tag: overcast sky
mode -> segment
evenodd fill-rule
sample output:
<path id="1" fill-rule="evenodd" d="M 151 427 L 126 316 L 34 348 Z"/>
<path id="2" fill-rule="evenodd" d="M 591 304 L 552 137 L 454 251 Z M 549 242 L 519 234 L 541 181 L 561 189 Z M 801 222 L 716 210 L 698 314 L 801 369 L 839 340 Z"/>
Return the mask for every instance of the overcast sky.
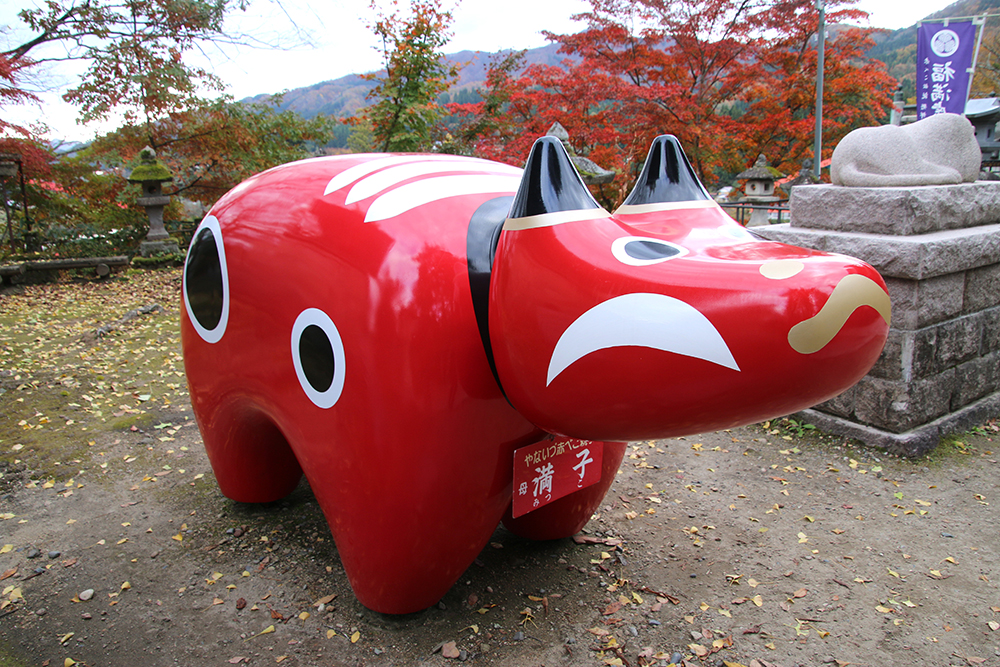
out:
<path id="1" fill-rule="evenodd" d="M 248 13 L 236 15 L 233 27 L 272 43 L 288 39 L 299 26 L 312 44 L 289 50 L 268 50 L 228 47 L 221 53 L 209 53 L 211 67 L 229 86 L 228 92 L 237 99 L 261 93 L 275 93 L 381 67 L 375 38 L 365 24 L 374 16 L 367 0 L 280 0 L 252 0 Z M 462 0 L 454 13 L 454 37 L 445 49 L 450 52 L 468 49 L 490 52 L 506 48 L 529 48 L 545 45 L 542 29 L 557 33 L 573 32 L 583 27 L 569 17 L 590 7 L 584 0 L 503 0 Z M 43 94 L 44 107 L 4 108 L 4 118 L 25 124 L 42 118 L 52 129 L 52 137 L 84 139 L 105 128 L 96 125 L 80 126 L 75 124 L 76 110 L 60 101 L 59 94 L 73 83 L 73 68 L 65 66 L 48 77 L 53 90 Z M 858 7 L 870 13 L 871 26 L 894 29 L 910 26 L 925 16 L 946 7 L 951 0 L 860 0 Z M 38 0 L 6 0 L 0 4 L 0 25 L 17 27 L 16 10 Z M 22 33 L 0 34 L 0 45 L 14 42 Z"/>

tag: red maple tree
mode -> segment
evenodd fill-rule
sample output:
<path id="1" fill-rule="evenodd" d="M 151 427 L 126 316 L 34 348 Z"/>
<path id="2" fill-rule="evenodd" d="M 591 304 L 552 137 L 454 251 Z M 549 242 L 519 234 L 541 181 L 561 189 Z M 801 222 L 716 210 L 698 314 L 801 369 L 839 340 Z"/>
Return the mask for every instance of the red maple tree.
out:
<path id="1" fill-rule="evenodd" d="M 707 183 L 723 182 L 753 163 L 759 153 L 766 153 L 773 165 L 789 174 L 798 170 L 800 160 L 811 155 L 814 119 L 818 13 L 812 0 L 590 0 L 591 10 L 575 17 L 586 24 L 585 30 L 572 35 L 546 34 L 567 57 L 560 67 L 532 66 L 515 79 L 509 74 L 491 87 L 507 95 L 496 123 L 519 125 L 521 132 L 506 136 L 482 135 L 475 150 L 512 162 L 522 160 L 529 142 L 558 120 L 568 129 L 573 147 L 600 164 L 628 176 L 616 179 L 622 196 L 654 136 L 667 132 L 678 136 L 696 170 Z M 875 124 L 887 115 L 895 82 L 884 70 L 884 66 L 864 56 L 871 43 L 871 30 L 844 26 L 841 22 L 863 20 L 867 14 L 853 7 L 857 0 L 828 0 L 827 20 L 832 26 L 826 52 L 824 110 L 824 143 L 828 148 L 853 127 Z M 485 109 L 465 109 L 476 120 Z"/>

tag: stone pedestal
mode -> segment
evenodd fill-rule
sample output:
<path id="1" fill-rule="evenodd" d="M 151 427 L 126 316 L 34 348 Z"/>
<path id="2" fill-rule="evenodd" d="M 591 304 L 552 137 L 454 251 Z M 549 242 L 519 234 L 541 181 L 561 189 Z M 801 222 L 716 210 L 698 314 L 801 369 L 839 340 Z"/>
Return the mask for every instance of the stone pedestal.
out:
<path id="1" fill-rule="evenodd" d="M 776 203 L 781 200 L 775 196 L 769 197 L 745 197 L 740 201 L 750 204 L 754 206 L 749 219 L 744 226 L 748 227 L 753 227 L 766 226 L 770 225 L 770 210 L 767 205 Z"/>
<path id="2" fill-rule="evenodd" d="M 824 430 L 849 436 L 899 454 L 918 457 L 933 448 L 944 434 L 969 428 L 1000 413 L 1000 182 L 977 182 L 946 186 L 851 188 L 826 185 L 796 187 L 790 199 L 790 223 L 755 229 L 757 233 L 777 241 L 857 257 L 873 265 L 885 279 L 892 302 L 892 322 L 886 347 L 872 371 L 850 390 L 799 415 Z"/>
<path id="3" fill-rule="evenodd" d="M 144 240 L 140 245 L 140 254 L 144 257 L 148 257 L 161 254 L 175 254 L 179 252 L 179 247 L 177 241 L 173 239 L 165 229 L 163 217 L 163 210 L 170 202 L 170 197 L 162 195 L 139 197 L 136 202 L 145 207 L 150 221 L 150 228 Z"/>
<path id="4" fill-rule="evenodd" d="M 178 254 L 180 250 L 178 242 L 171 238 L 165 240 L 153 241 L 145 240 L 140 243 L 140 255 L 143 257 L 154 257 L 160 255 L 173 255 Z"/>

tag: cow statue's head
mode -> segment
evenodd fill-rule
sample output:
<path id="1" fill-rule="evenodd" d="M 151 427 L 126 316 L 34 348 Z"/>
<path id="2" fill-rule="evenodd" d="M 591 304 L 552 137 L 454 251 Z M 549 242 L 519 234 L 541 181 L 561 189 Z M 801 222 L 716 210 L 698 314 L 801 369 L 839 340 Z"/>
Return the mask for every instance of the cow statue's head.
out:
<path id="1" fill-rule="evenodd" d="M 591 197 L 558 141 L 546 137 L 535 144 L 498 242 L 490 292 L 489 331 L 497 374 L 506 396 L 523 416 L 547 431 L 574 437 L 628 440 L 665 437 L 730 427 L 796 411 L 834 396 L 857 382 L 875 362 L 885 342 L 890 315 L 889 297 L 878 273 L 862 261 L 763 240 L 733 221 L 705 192 L 674 137 L 656 138 L 637 183 L 624 203 L 612 215 Z"/>

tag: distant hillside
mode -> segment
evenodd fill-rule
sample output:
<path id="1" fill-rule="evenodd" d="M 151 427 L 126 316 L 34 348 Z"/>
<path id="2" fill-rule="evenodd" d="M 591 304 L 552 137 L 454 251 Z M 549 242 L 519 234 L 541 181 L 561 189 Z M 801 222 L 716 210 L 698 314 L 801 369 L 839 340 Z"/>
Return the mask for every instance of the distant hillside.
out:
<path id="1" fill-rule="evenodd" d="M 343 117 L 350 116 L 366 104 L 366 96 L 374 86 L 373 82 L 363 79 L 360 75 L 352 74 L 340 78 L 286 91 L 280 108 L 293 110 L 308 118 L 321 114 Z M 472 90 L 484 84 L 491 53 L 467 50 L 447 55 L 449 62 L 457 63 L 461 67 L 458 80 L 451 89 L 452 96 L 464 90 Z M 558 53 L 558 45 L 552 44 L 528 50 L 525 55 L 525 66 L 536 64 L 557 65 L 567 57 Z M 243 100 L 253 102 L 266 102 L 271 94 L 262 94 Z"/>
<path id="2" fill-rule="evenodd" d="M 878 44 L 870 50 L 868 55 L 886 63 L 889 74 L 904 84 L 904 93 L 908 99 L 915 94 L 917 35 L 917 23 L 909 27 L 886 33 L 876 39 Z M 996 14 L 1000 8 L 1000 0 L 959 0 L 943 9 L 924 18 L 924 20 L 971 16 L 985 14 Z M 1000 29 L 1000 20 L 992 18 L 987 21 L 987 36 Z"/>
<path id="3" fill-rule="evenodd" d="M 308 118 L 321 114 L 343 117 L 350 116 L 366 104 L 366 96 L 375 84 L 356 74 L 352 74 L 340 78 L 286 91 L 280 108 L 293 110 Z M 885 62 L 889 73 L 904 84 L 904 93 L 911 98 L 914 93 L 917 28 L 915 24 L 907 28 L 876 33 L 875 37 L 876 45 L 869 52 L 869 56 Z M 491 54 L 477 51 L 463 51 L 447 55 L 449 61 L 461 65 L 459 79 L 449 92 L 453 99 L 469 100 L 471 92 L 485 83 L 485 76 Z M 924 20 L 951 17 L 962 17 L 988 13 L 996 14 L 1000 8 L 1000 0 L 958 0 L 942 10 L 928 16 Z M 558 54 L 558 44 L 549 45 L 525 51 L 525 64 L 559 65 L 567 56 Z M 987 23 L 987 34 L 1000 30 L 1000 20 L 993 19 Z M 265 102 L 271 94 L 260 94 L 245 101 Z M 833 38 L 843 26 L 829 26 L 830 34 Z"/>

